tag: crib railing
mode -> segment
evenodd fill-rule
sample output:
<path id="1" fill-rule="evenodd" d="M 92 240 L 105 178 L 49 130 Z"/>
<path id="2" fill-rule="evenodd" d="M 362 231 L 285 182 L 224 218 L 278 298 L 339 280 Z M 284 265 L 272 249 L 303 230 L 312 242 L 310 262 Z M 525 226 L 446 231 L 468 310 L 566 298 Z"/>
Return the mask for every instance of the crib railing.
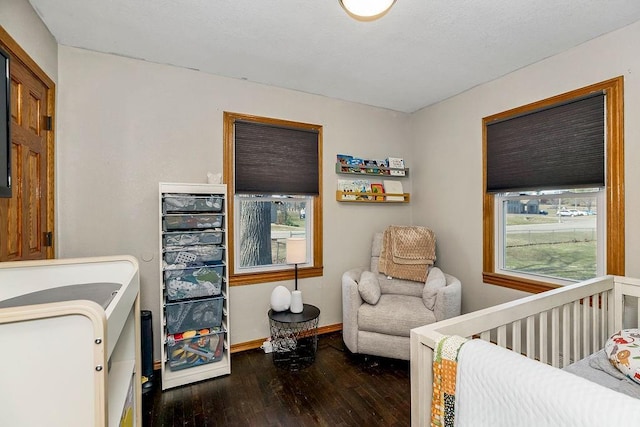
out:
<path id="1" fill-rule="evenodd" d="M 564 287 L 492 307 L 411 330 L 411 376 L 412 398 L 412 426 L 428 425 L 431 397 L 433 347 L 443 335 L 457 335 L 469 338 L 480 338 L 524 355 L 529 358 L 561 368 L 602 348 L 609 336 L 624 327 L 637 327 L 640 316 L 640 280 L 614 276 L 606 276 Z"/>

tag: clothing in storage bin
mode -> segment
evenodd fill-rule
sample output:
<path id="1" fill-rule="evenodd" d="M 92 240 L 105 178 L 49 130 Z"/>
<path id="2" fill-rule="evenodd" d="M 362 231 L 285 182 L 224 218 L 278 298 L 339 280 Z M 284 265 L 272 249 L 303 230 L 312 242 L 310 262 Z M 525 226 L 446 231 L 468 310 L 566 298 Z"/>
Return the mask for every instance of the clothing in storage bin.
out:
<path id="1" fill-rule="evenodd" d="M 201 196 L 174 194 L 166 194 L 163 198 L 163 213 L 174 212 L 221 212 L 223 205 L 223 201 L 222 197 L 210 195 Z"/>
<path id="2" fill-rule="evenodd" d="M 222 317 L 223 297 L 214 297 L 205 299 L 166 303 L 165 309 L 166 315 L 166 325 L 168 333 L 173 334 L 186 331 L 221 326 Z"/>
<path id="3" fill-rule="evenodd" d="M 163 236 L 163 246 L 182 246 L 187 245 L 210 244 L 222 244 L 223 232 L 219 230 L 206 230 L 204 231 L 166 232 Z"/>
<path id="4" fill-rule="evenodd" d="M 173 371 L 209 363 L 221 361 L 223 356 L 224 336 L 224 331 L 219 328 L 197 330 L 193 330 L 167 336 L 169 366 Z"/>
<path id="5" fill-rule="evenodd" d="M 197 245 L 193 246 L 184 246 L 166 247 L 164 250 L 164 259 L 167 264 L 179 264 L 187 266 L 195 266 L 212 263 L 221 262 L 224 250 L 222 246 L 210 245 Z"/>
<path id="6" fill-rule="evenodd" d="M 222 280 L 224 273 L 224 266 L 206 266 L 193 268 L 164 270 L 165 285 L 167 293 L 167 299 L 173 301 L 190 298 L 194 298 L 210 296 L 216 296 L 221 294 Z"/>
<path id="7" fill-rule="evenodd" d="M 168 214 L 163 217 L 163 231 L 173 231 L 197 229 L 207 229 L 222 227 L 223 215 L 219 214 Z"/>

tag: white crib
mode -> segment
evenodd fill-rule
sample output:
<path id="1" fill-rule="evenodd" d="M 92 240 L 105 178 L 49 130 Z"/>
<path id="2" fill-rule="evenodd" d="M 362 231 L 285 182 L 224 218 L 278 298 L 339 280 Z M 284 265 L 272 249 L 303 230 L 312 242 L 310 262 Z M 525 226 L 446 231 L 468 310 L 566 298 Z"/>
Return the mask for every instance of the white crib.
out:
<path id="1" fill-rule="evenodd" d="M 558 368 L 562 368 L 601 349 L 608 338 L 617 331 L 624 328 L 637 328 L 640 315 L 640 280 L 616 276 L 606 276 L 556 289 L 411 330 L 411 401 L 413 426 L 425 426 L 430 424 L 430 417 L 433 377 L 432 373 L 433 351 L 436 342 L 445 335 L 455 335 L 486 340 L 535 360 Z"/>

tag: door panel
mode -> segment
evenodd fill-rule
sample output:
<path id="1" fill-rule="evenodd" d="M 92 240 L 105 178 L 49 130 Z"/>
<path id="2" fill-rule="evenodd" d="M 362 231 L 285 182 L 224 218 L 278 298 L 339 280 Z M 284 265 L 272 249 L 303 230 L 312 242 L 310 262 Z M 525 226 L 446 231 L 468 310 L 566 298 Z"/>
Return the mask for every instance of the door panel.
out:
<path id="1" fill-rule="evenodd" d="M 45 246 L 44 237 L 46 232 L 53 232 L 53 138 L 52 131 L 45 129 L 45 120 L 47 115 L 53 115 L 54 101 L 54 84 L 0 26 L 0 44 L 10 55 L 10 72 L 11 76 L 10 93 L 12 177 L 12 198 L 0 198 L 0 261 L 39 259 L 52 258 L 54 254 L 53 247 Z"/>
<path id="2" fill-rule="evenodd" d="M 27 227 L 29 255 L 38 254 L 42 249 L 42 225 L 41 221 L 42 215 L 41 213 L 42 209 L 40 198 L 41 178 L 40 168 L 41 170 L 40 154 L 36 152 L 30 151 L 28 156 L 27 165 L 28 171 L 27 175 L 29 184 L 26 188 L 28 200 L 27 207 L 28 211 L 27 220 L 28 229 Z"/>
<path id="3" fill-rule="evenodd" d="M 8 207 L 7 222 L 8 229 L 6 242 L 7 248 L 6 259 L 18 259 L 22 251 L 22 223 L 21 219 L 22 193 L 20 190 L 19 180 L 15 179 L 14 182 L 13 197 L 7 200 Z M 20 176 L 21 172 L 20 164 L 21 152 L 21 146 L 17 144 L 12 144 L 12 170 L 15 177 Z"/>

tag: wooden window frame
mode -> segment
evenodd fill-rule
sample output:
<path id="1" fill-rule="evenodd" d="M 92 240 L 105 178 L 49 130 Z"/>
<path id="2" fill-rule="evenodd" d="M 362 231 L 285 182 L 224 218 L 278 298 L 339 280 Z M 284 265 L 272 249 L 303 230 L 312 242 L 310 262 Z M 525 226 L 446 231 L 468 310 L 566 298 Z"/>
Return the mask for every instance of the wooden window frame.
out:
<path id="1" fill-rule="evenodd" d="M 497 120 L 503 120 L 509 117 L 519 115 L 584 96 L 590 93 L 600 91 L 606 94 L 606 145 L 605 149 L 606 173 L 605 198 L 606 210 L 606 245 L 605 249 L 606 263 L 606 274 L 625 275 L 625 245 L 624 150 L 623 115 L 624 109 L 623 76 L 615 78 L 490 116 L 483 118 L 483 229 L 483 283 L 491 284 L 532 293 L 537 293 L 559 287 L 557 284 L 524 278 L 518 276 L 495 272 L 495 254 L 495 195 L 486 192 L 486 182 L 487 124 Z"/>
<path id="2" fill-rule="evenodd" d="M 319 277 L 323 276 L 323 236 L 322 189 L 322 126 L 311 124 L 230 112 L 224 112 L 223 117 L 224 126 L 223 131 L 224 135 L 223 154 L 223 179 L 227 186 L 228 192 L 227 205 L 228 215 L 227 229 L 228 237 L 227 241 L 229 280 L 231 286 L 249 285 L 276 281 L 293 280 L 295 272 L 292 266 L 283 264 L 283 268 L 275 271 L 244 273 L 240 274 L 235 272 L 234 220 L 234 205 L 235 201 L 234 182 L 234 124 L 236 120 L 251 121 L 278 126 L 300 128 L 318 131 L 318 152 L 319 194 L 312 197 L 313 203 L 313 224 L 309 227 L 313 234 L 313 266 L 298 268 L 298 278 Z"/>

